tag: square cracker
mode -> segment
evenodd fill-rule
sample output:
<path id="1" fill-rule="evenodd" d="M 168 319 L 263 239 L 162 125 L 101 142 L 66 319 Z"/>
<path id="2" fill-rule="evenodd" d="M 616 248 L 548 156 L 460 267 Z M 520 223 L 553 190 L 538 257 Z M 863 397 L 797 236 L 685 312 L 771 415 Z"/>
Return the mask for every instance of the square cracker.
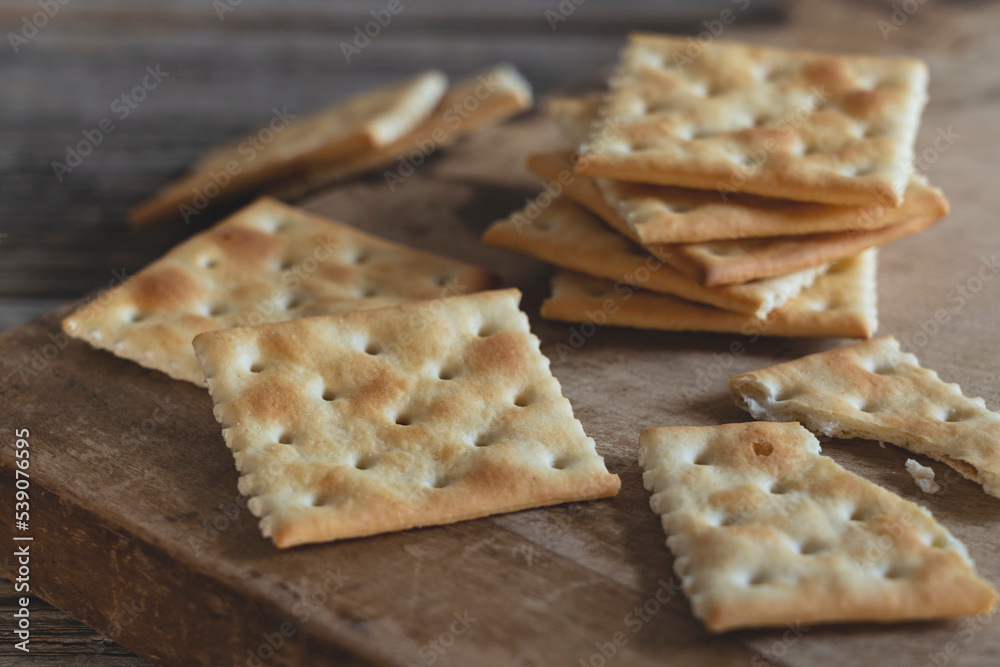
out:
<path id="1" fill-rule="evenodd" d="M 890 336 L 852 346 L 842 347 L 733 377 L 729 382 L 734 402 L 758 419 L 799 421 L 812 431 L 833 437 L 858 438 L 888 442 L 948 464 L 965 477 L 982 485 L 987 493 L 1000 498 L 1000 414 L 988 409 L 982 398 L 970 398 L 963 395 L 958 385 L 943 382 L 933 370 L 922 368 L 914 355 L 902 352 L 896 338 Z"/>
<path id="2" fill-rule="evenodd" d="M 214 149 L 198 162 L 193 170 L 132 210 L 129 217 L 133 224 L 142 225 L 168 216 L 181 214 L 185 208 L 200 210 L 195 204 L 203 197 L 216 203 L 241 197 L 277 178 L 285 179 L 308 168 L 310 164 L 320 163 L 371 150 L 394 142 L 417 127 L 437 105 L 447 89 L 447 77 L 441 72 L 430 70 L 412 78 L 351 97 L 313 114 L 293 119 L 279 131 L 264 127 L 274 137 L 259 150 L 240 141 Z M 220 172 L 226 179 L 220 186 Z M 229 169 L 235 163 L 239 170 Z M 246 154 L 252 148 L 252 158 Z"/>
<path id="3" fill-rule="evenodd" d="M 418 126 L 405 136 L 388 145 L 315 166 L 300 175 L 295 175 L 287 182 L 269 189 L 269 194 L 283 199 L 294 198 L 333 183 L 386 166 L 406 162 L 415 151 L 422 160 L 438 149 L 452 144 L 460 137 L 501 121 L 529 108 L 533 100 L 531 86 L 513 65 L 500 64 L 455 83 L 451 86 L 434 111 Z M 404 178 L 397 171 L 385 173 L 387 181 L 393 176 L 398 180 Z"/>
<path id="4" fill-rule="evenodd" d="M 261 532 L 280 548 L 452 522 L 533 507 L 612 496 L 620 489 L 618 476 L 610 474 L 564 398 L 524 314 L 518 308 L 520 292 L 511 289 L 359 312 L 204 333 L 193 341 L 227 442 L 241 473 L 239 491 L 250 496 L 248 507 L 260 519 Z"/>
<path id="5" fill-rule="evenodd" d="M 610 230 L 586 210 L 562 197 L 557 197 L 546 206 L 537 202 L 505 219 L 493 223 L 482 236 L 485 244 L 517 251 L 564 268 L 657 292 L 673 295 L 726 310 L 762 317 L 784 304 L 814 282 L 816 278 L 828 269 L 828 265 L 815 266 L 787 275 L 751 283 L 708 288 L 650 255 L 645 250 Z"/>
<path id="6" fill-rule="evenodd" d="M 884 227 L 841 232 L 687 243 L 642 243 L 651 254 L 707 287 L 746 282 L 780 276 L 819 265 L 845 259 L 871 247 L 877 247 L 923 230 L 937 221 L 936 213 L 933 217 L 913 218 Z M 593 179 L 573 173 L 571 157 L 569 151 L 556 151 L 551 153 L 530 155 L 526 161 L 527 169 L 551 186 L 558 183 L 567 197 L 584 206 L 620 234 L 637 243 L 641 243 L 637 233 L 613 207 L 609 205 Z M 942 197 L 941 201 L 946 211 L 947 203 Z"/>
<path id="7" fill-rule="evenodd" d="M 928 72 L 925 63 L 914 59 L 832 54 L 761 47 L 719 40 L 702 46 L 693 54 L 691 39 L 639 33 L 631 35 L 612 78 L 599 119 L 582 149 L 577 170 L 594 176 L 710 190 L 747 192 L 768 197 L 835 204 L 899 204 L 912 171 L 912 152 L 920 117 L 927 98 Z"/>
<path id="8" fill-rule="evenodd" d="M 612 227 L 655 252 L 657 244 L 671 244 L 764 237 L 790 236 L 818 247 L 817 234 L 829 234 L 833 245 L 845 237 L 832 237 L 833 232 L 852 231 L 850 238 L 856 243 L 870 235 L 865 233 L 905 223 L 915 217 L 937 219 L 949 213 L 948 202 L 940 190 L 929 185 L 921 175 L 910 178 L 902 205 L 895 207 L 881 205 L 845 206 L 777 200 L 736 193 L 728 194 L 683 188 L 589 178 L 577 173 L 575 181 L 566 184 L 567 194 L 589 207 Z M 564 98 L 550 102 L 547 110 L 568 137 L 577 138 L 589 130 L 595 105 L 590 98 Z M 528 157 L 528 169 L 545 180 L 569 180 L 563 173 L 573 174 L 573 156 L 568 150 Z M 848 254 L 829 259 L 843 259 Z M 864 248 L 857 247 L 850 255 Z"/>
<path id="9" fill-rule="evenodd" d="M 118 287 L 105 292 L 64 319 L 62 328 L 71 336 L 172 377 L 201 385 L 204 379 L 191 348 L 192 338 L 203 331 L 374 307 L 476 291 L 494 286 L 497 280 L 488 271 L 374 237 L 348 225 L 338 223 L 264 197 L 206 231 L 183 242 Z"/>
<path id="10" fill-rule="evenodd" d="M 737 628 L 862 621 L 890 622 L 964 616 L 992 611 L 997 591 L 975 573 L 965 548 L 924 509 L 847 471 L 821 453 L 817 439 L 797 423 L 752 423 L 699 427 L 666 427 L 643 430 L 639 440 L 639 459 L 652 510 L 660 516 L 677 572 L 694 614 L 714 633 Z"/>
<path id="11" fill-rule="evenodd" d="M 837 263 L 811 286 L 763 320 L 750 316 L 687 301 L 673 296 L 634 289 L 597 278 L 566 272 L 558 274 L 552 281 L 552 296 L 542 303 L 541 315 L 548 319 L 670 331 L 703 331 L 787 337 L 840 337 L 867 338 L 872 336 L 877 327 L 875 284 L 876 250 L 870 249 L 853 258 Z"/>

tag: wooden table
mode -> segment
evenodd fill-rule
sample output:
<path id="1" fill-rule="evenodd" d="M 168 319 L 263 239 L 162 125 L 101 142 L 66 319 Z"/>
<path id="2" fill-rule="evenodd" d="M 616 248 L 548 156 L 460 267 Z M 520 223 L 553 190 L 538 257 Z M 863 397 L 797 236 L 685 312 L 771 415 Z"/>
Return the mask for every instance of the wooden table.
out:
<path id="1" fill-rule="evenodd" d="M 514 61 L 542 91 L 586 83 L 611 62 L 628 28 L 679 29 L 675 18 L 647 18 L 638 4 L 610 10 L 584 4 L 553 32 L 538 6 L 470 10 L 471 16 L 425 10 L 382 36 L 348 68 L 336 45 L 365 15 L 360 5 L 335 14 L 303 3 L 239 6 L 220 22 L 208 5 L 191 1 L 165 9 L 147 3 L 126 9 L 101 2 L 70 4 L 16 56 L 7 51 L 0 81 L 10 93 L 2 105 L 5 171 L 0 250 L 0 329 L 108 283 L 114 271 L 133 272 L 206 223 L 130 232 L 122 223 L 122 212 L 220 138 L 244 132 L 265 118 L 277 99 L 301 109 L 426 66 L 459 73 L 502 59 Z M 923 361 L 996 409 L 1000 395 L 994 385 L 999 290 L 988 282 L 923 346 L 920 326 L 940 308 L 955 308 L 948 298 L 1000 244 L 988 225 L 1000 201 L 990 176 L 1000 132 L 995 125 L 1000 90 L 994 67 L 1000 48 L 992 34 L 1000 9 L 977 5 L 924 6 L 884 40 L 878 21 L 893 25 L 890 5 L 801 3 L 782 25 L 736 23 L 725 36 L 768 43 L 856 51 L 913 53 L 931 64 L 932 95 L 917 148 L 929 149 L 939 132 L 958 134 L 956 142 L 927 160 L 926 173 L 947 192 L 956 210 L 950 221 L 919 239 L 902 242 L 882 254 L 881 283 L 883 329 L 917 345 Z M 620 500 L 630 508 L 644 506 L 633 457 L 635 436 L 644 426 L 742 419 L 718 385 L 704 391 L 694 378 L 732 339 L 725 336 L 681 336 L 601 331 L 573 361 L 554 360 L 554 367 L 586 428 L 625 483 Z M 470 543 L 513 568 L 552 582 L 551 569 L 568 559 L 581 569 L 557 594 L 618 608 L 622 593 L 640 603 L 656 590 L 657 577 L 670 575 L 670 562 L 652 514 L 621 518 L 622 526 L 581 561 L 576 551 L 590 529 L 606 525 L 585 505 L 470 523 L 456 535 L 446 531 L 413 548 L 411 533 L 396 537 L 413 567 L 438 568 L 429 552 L 464 555 Z M 790 645 L 779 632 L 738 633 L 713 645 L 690 619 L 683 598 L 672 599 L 663 618 L 640 635 L 634 661 L 653 649 L 683 646 L 695 663 L 724 662 L 861 664 L 859 656 L 877 654 L 889 665 L 901 655 L 926 659 L 944 649 L 949 633 L 936 624 L 896 633 L 870 627 L 810 630 Z M 457 245 L 473 259 L 498 270 L 527 292 L 525 305 L 548 351 L 569 335 L 569 328 L 535 318 L 547 271 L 539 264 L 475 246 L 477 232 L 530 195 L 531 181 L 521 174 L 499 177 L 495 166 L 474 157 L 487 154 L 488 136 L 455 148 L 463 169 L 430 164 L 413 186 L 468 192 L 456 208 L 466 227 Z M 894 449 L 860 455 L 831 444 L 826 451 L 894 491 L 927 504 L 945 521 L 963 516 L 976 527 L 949 524 L 973 551 L 996 549 L 986 536 L 996 523 L 997 505 L 964 481 L 949 479 L 954 491 L 930 502 L 920 497 L 898 465 L 904 456 Z M 145 662 L 46 605 L 39 605 L 32 664 L 66 664 L 67 655 L 94 664 L 139 664 Z M 159 63 L 171 74 L 76 171 L 57 182 L 50 163 L 108 112 L 110 101 L 136 83 L 145 66 Z M 450 230 L 413 223 L 394 227 L 392 215 L 405 216 L 405 206 L 381 208 L 366 221 L 359 201 L 378 195 L 377 178 L 305 204 L 428 249 L 438 249 Z M 723 370 L 729 374 L 826 347 L 816 342 L 764 341 Z M 996 665 L 1000 633 L 986 620 L 947 664 Z M 547 664 L 559 647 L 543 642 L 521 647 L 520 664 Z M 21 419 L 40 419 L 29 405 L 4 402 L 3 432 Z M 13 3 L 0 9 L 6 25 L 18 24 L 34 3 Z M 4 581 L 1 616 L 13 610 L 12 587 Z M 97 625 L 104 637 L 128 636 L 128 627 Z M 979 558 L 983 573 L 997 583 L 1000 565 Z M 576 646 L 565 652 L 567 665 L 590 656 Z M 573 578 L 594 587 L 590 596 L 574 591 Z M 624 536 L 634 539 L 624 554 L 612 546 Z M 204 437 L 213 424 L 209 418 L 194 429 Z M 443 657 L 458 665 L 463 654 L 457 650 Z M 255 530 L 245 515 L 239 531 Z M 517 127 L 536 132 L 530 118 Z M 414 590 L 410 599 L 433 599 Z M 316 85 L 328 76 L 336 87 Z M 631 569 L 613 567 L 623 557 Z M 214 464 L 228 463 L 224 450 Z M 472 26 L 456 37 L 457 25 Z"/>

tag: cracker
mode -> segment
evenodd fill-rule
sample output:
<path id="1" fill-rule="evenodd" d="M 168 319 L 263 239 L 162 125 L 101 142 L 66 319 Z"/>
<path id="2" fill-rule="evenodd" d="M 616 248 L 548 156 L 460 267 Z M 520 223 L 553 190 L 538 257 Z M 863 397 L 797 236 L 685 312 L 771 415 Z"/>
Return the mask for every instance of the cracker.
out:
<path id="1" fill-rule="evenodd" d="M 272 195 L 284 199 L 298 197 L 329 184 L 395 164 L 409 164 L 414 161 L 413 155 L 421 162 L 439 148 L 449 146 L 461 137 L 482 128 L 499 122 L 531 107 L 533 99 L 531 86 L 513 65 L 500 64 L 456 83 L 452 86 L 431 115 L 405 136 L 388 145 L 325 164 L 318 165 L 269 190 Z M 395 172 L 387 172 L 387 179 L 392 175 L 404 178 Z"/>
<path id="2" fill-rule="evenodd" d="M 652 510 L 659 515 L 682 587 L 690 602 L 693 614 L 715 633 L 739 628 L 863 621 L 890 622 L 954 617 L 991 612 L 998 596 L 991 585 L 976 574 L 965 547 L 922 508 L 846 470 L 821 453 L 818 441 L 797 423 L 752 423 L 715 426 L 654 428 L 643 431 L 639 439 L 639 459 Z"/>
<path id="3" fill-rule="evenodd" d="M 668 263 L 705 286 L 716 286 L 744 282 L 782 275 L 821 263 L 835 262 L 856 254 L 868 248 L 881 246 L 924 230 L 937 222 L 936 218 L 914 218 L 878 230 L 811 235 L 664 245 L 659 248 L 660 253 L 672 253 Z"/>
<path id="4" fill-rule="evenodd" d="M 570 408 L 518 304 L 521 292 L 511 289 L 346 314 L 204 333 L 193 340 L 225 438 L 240 471 L 239 491 L 251 497 L 247 506 L 260 520 L 261 532 L 280 548 L 459 521 L 534 507 L 613 496 L 621 486 L 617 475 L 610 474 Z"/>
<path id="5" fill-rule="evenodd" d="M 486 289 L 495 284 L 495 278 L 485 270 L 374 237 L 352 227 L 314 215 L 265 197 L 206 231 L 182 243 L 124 283 L 81 307 L 62 322 L 66 333 L 123 358 L 163 372 L 176 379 L 202 384 L 204 379 L 190 346 L 193 337 L 203 331 L 390 305 L 404 301 L 426 299 Z"/>
<path id="6" fill-rule="evenodd" d="M 860 231 L 875 230 L 917 217 L 941 218 L 948 213 L 948 204 L 940 190 L 927 184 L 923 177 L 914 177 L 907 189 L 900 206 L 833 206 L 826 204 L 775 200 L 747 195 L 721 195 L 715 192 L 596 179 L 596 183 L 606 201 L 628 224 L 642 244 L 665 243 L 686 243 L 719 240 L 814 234 L 827 232 Z"/>
<path id="7" fill-rule="evenodd" d="M 610 230 L 584 209 L 562 197 L 536 202 L 504 219 L 493 223 L 482 236 L 485 244 L 520 252 L 568 269 L 657 292 L 676 295 L 689 300 L 736 312 L 762 317 L 784 304 L 814 282 L 829 266 L 816 266 L 784 276 L 746 284 L 707 288 L 648 254 L 645 250 Z"/>
<path id="8" fill-rule="evenodd" d="M 877 235 L 867 247 L 861 245 L 868 232 L 898 225 L 917 217 L 935 220 L 949 213 L 949 204 L 940 190 L 929 185 L 923 177 L 911 177 L 903 203 L 898 207 L 874 206 L 838 206 L 777 200 L 739 194 L 724 194 L 680 188 L 594 179 L 577 174 L 578 183 L 567 185 L 567 194 L 592 210 L 615 229 L 649 248 L 655 255 L 673 250 L 659 245 L 735 239 L 788 236 L 817 248 L 819 241 L 828 239 L 831 245 L 855 245 L 853 252 L 837 257 L 831 255 L 827 262 L 842 258 L 883 242 Z M 575 138 L 588 131 L 596 106 L 587 98 L 567 98 L 550 105 L 549 112 L 567 136 Z M 529 169 L 544 180 L 567 179 L 563 172 L 573 170 L 572 152 L 562 151 L 532 157 L 528 162 Z M 739 254 L 754 258 L 755 242 L 748 242 Z M 753 275 L 743 280 L 779 275 L 779 273 Z M 831 233 L 850 230 L 850 236 L 835 236 Z"/>
<path id="9" fill-rule="evenodd" d="M 130 219 L 133 224 L 142 225 L 164 217 L 183 213 L 186 206 L 199 211 L 203 200 L 219 203 L 243 196 L 277 178 L 286 180 L 291 174 L 306 170 L 309 164 L 325 162 L 390 144 L 411 131 L 429 115 L 443 96 L 447 87 L 447 77 L 440 72 L 431 70 L 410 79 L 351 97 L 316 113 L 291 120 L 277 132 L 274 128 L 265 128 L 272 138 L 269 143 L 257 142 L 261 147 L 241 141 L 215 149 L 199 162 L 191 173 L 167 187 L 131 211 Z"/>
<path id="10" fill-rule="evenodd" d="M 899 204 L 912 171 L 913 144 L 927 95 L 928 72 L 925 63 L 913 59 L 819 53 L 753 46 L 720 40 L 700 45 L 695 55 L 689 38 L 633 33 L 623 51 L 598 121 L 581 151 L 577 169 L 592 176 L 701 189 L 746 192 L 769 197 L 842 205 L 879 203 L 890 206 Z"/>
<path id="11" fill-rule="evenodd" d="M 797 420 L 814 432 L 833 437 L 858 438 L 888 442 L 947 464 L 969 479 L 982 485 L 987 493 L 1000 498 L 1000 414 L 989 410 L 982 398 L 965 398 L 957 384 L 944 383 L 933 370 L 921 368 L 915 356 L 901 351 L 899 343 L 893 336 L 888 336 L 862 344 L 834 349 L 730 378 L 730 387 L 734 401 L 756 418 L 781 421 Z"/>
<path id="12" fill-rule="evenodd" d="M 936 213 L 932 217 L 912 218 L 883 228 L 832 233 L 689 243 L 646 243 L 642 244 L 652 255 L 708 287 L 751 281 L 783 275 L 818 265 L 844 259 L 871 247 L 877 247 L 927 228 L 939 219 Z M 593 180 L 572 172 L 571 154 L 567 151 L 556 151 L 528 156 L 526 162 L 527 169 L 551 186 L 557 183 L 567 197 L 582 205 L 600 218 L 610 227 L 627 238 L 640 243 L 638 235 L 619 213 L 606 202 Z M 940 202 L 947 212 L 947 202 L 942 195 Z"/>
<path id="13" fill-rule="evenodd" d="M 687 301 L 673 296 L 640 290 L 576 273 L 562 272 L 553 279 L 551 296 L 542 304 L 541 315 L 548 319 L 669 331 L 703 331 L 736 333 L 749 336 L 825 337 L 869 338 L 877 328 L 875 285 L 876 250 L 868 250 L 853 258 L 837 263 L 813 285 L 763 320 L 753 317 Z"/>

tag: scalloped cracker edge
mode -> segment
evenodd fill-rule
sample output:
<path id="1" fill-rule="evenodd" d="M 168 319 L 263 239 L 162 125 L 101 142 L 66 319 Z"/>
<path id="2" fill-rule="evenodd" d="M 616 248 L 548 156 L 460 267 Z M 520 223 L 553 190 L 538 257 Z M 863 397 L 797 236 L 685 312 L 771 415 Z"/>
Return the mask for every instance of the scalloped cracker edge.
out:
<path id="1" fill-rule="evenodd" d="M 821 454 L 818 440 L 798 423 L 751 423 L 711 426 L 654 428 L 643 431 L 639 439 L 639 461 L 652 510 L 659 515 L 681 584 L 694 614 L 714 633 L 738 628 L 867 621 L 883 623 L 955 617 L 991 612 L 998 596 L 991 585 L 976 574 L 965 548 L 924 509 L 848 471 Z"/>
<path id="2" fill-rule="evenodd" d="M 260 520 L 261 532 L 280 548 L 448 523 L 540 506 L 614 496 L 621 485 L 617 476 L 608 473 L 592 439 L 585 435 L 518 306 L 520 291 L 510 289 L 346 314 L 205 333 L 193 341 L 226 439 L 240 473 L 239 491 L 250 496 L 248 507 Z"/>

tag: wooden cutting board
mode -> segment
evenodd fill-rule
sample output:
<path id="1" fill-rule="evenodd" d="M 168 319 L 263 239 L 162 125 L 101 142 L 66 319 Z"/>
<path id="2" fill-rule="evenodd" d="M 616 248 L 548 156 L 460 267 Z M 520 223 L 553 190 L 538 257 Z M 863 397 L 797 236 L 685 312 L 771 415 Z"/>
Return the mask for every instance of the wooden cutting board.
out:
<path id="1" fill-rule="evenodd" d="M 32 591 L 152 661 L 188 665 L 605 665 L 925 664 L 996 665 L 1000 651 L 1000 626 L 989 618 L 884 626 L 797 627 L 710 636 L 693 617 L 672 573 L 672 561 L 636 464 L 636 436 L 647 426 L 740 422 L 747 418 L 729 399 L 725 381 L 730 375 L 832 347 L 841 341 L 750 339 L 730 335 L 662 333 L 603 328 L 587 336 L 571 325 L 541 321 L 536 314 L 551 270 L 540 263 L 479 245 L 481 231 L 537 191 L 537 183 L 519 169 L 520 155 L 555 144 L 553 129 L 536 115 L 478 135 L 426 164 L 391 192 L 380 174 L 312 200 L 306 207 L 396 240 L 493 268 L 526 293 L 523 304 L 579 419 L 623 484 L 618 498 L 559 506 L 438 527 L 278 552 L 259 532 L 237 489 L 237 475 L 205 391 L 60 337 L 58 323 L 70 306 L 0 336 L 0 430 L 4 441 L 0 453 L 0 540 L 11 545 L 15 429 L 30 429 Z M 980 267 L 998 251 L 993 212 L 1000 209 L 1000 192 L 987 172 L 966 169 L 978 157 L 975 142 L 964 142 L 966 157 L 934 175 L 946 192 L 956 193 L 952 218 L 926 233 L 882 251 L 879 288 L 883 333 L 894 333 L 930 367 L 997 408 L 1000 278 Z M 851 470 L 929 508 L 966 545 L 984 576 L 1000 585 L 1000 502 L 940 464 L 932 463 L 943 489 L 937 496 L 922 495 L 902 467 L 908 454 L 892 446 L 850 441 L 825 443 L 824 452 Z M 949 322 L 929 331 L 937 310 L 948 312 Z M 929 131 L 942 121 L 929 112 Z M 969 297 L 954 297 L 964 284 Z"/>

